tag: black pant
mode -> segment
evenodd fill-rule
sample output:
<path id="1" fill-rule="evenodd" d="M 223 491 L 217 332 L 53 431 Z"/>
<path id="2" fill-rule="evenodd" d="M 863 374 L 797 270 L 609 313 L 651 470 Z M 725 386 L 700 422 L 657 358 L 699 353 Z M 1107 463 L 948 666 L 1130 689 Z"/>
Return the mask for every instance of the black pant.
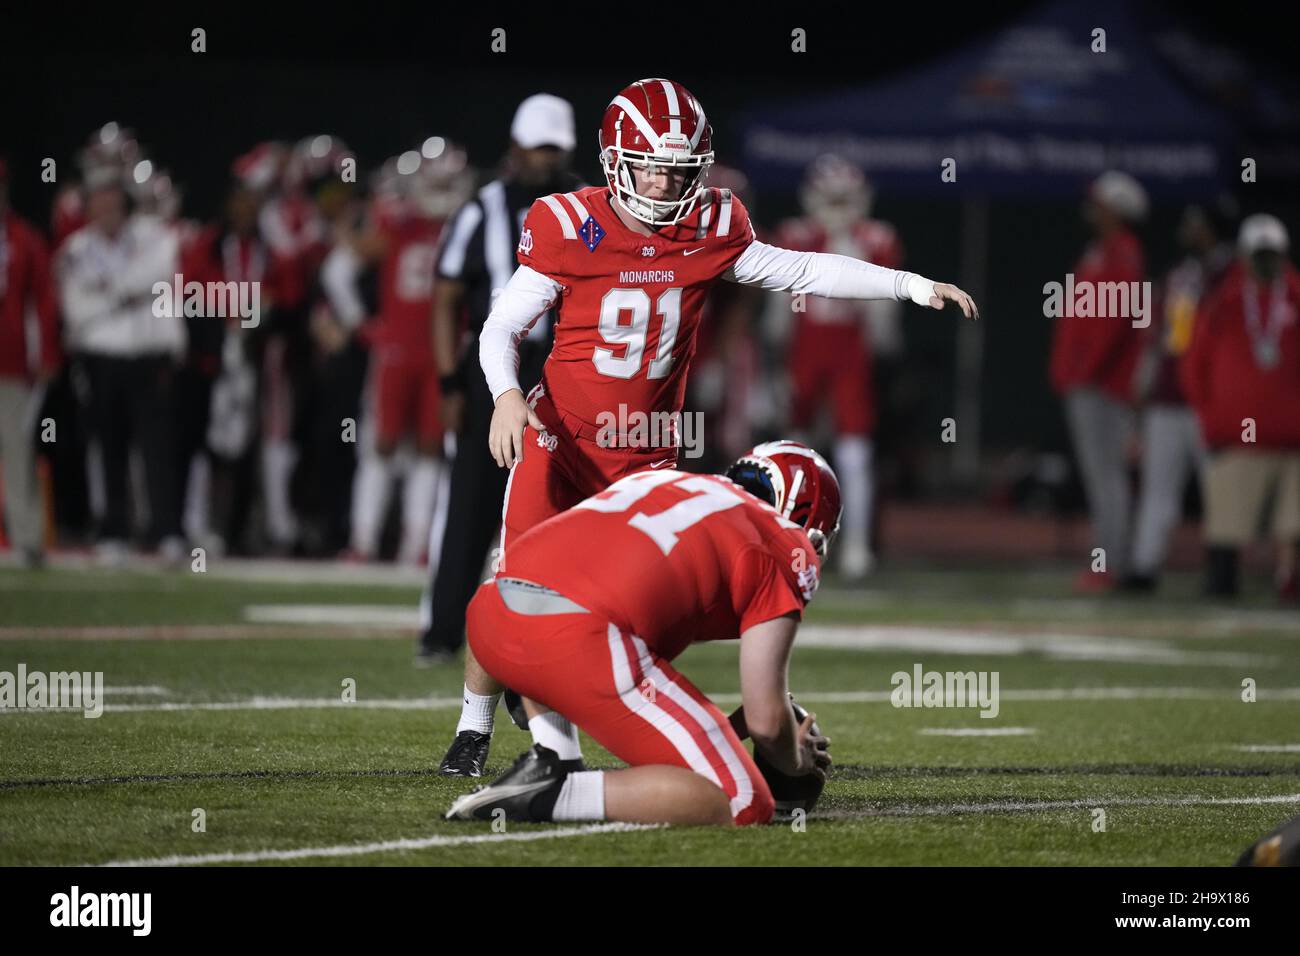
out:
<path id="1" fill-rule="evenodd" d="M 480 575 L 499 528 L 508 470 L 497 466 L 487 447 L 494 404 L 474 351 L 464 369 L 468 380 L 464 418 L 457 436 L 456 456 L 452 466 L 447 521 L 437 571 L 432 580 L 431 626 L 420 635 L 424 648 L 456 650 L 463 644 L 467 606 L 480 582 Z M 548 348 L 524 341 L 520 346 L 520 383 L 526 395 L 539 379 Z"/>
<path id="2" fill-rule="evenodd" d="M 130 538 L 128 477 L 129 449 L 133 443 L 139 448 L 143 460 L 150 515 L 149 539 L 153 542 L 180 533 L 180 509 L 175 472 L 175 410 L 172 403 L 176 366 L 170 356 L 119 357 L 102 355 L 83 356 L 89 387 L 89 412 L 93 433 L 100 445 L 105 486 L 105 512 L 99 536 L 108 539 Z"/>

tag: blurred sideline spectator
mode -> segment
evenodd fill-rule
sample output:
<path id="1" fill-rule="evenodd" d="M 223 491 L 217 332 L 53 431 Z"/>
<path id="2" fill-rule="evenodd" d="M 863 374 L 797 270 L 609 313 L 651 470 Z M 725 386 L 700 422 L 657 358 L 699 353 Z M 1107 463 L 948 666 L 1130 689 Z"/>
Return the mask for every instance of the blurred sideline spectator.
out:
<path id="1" fill-rule="evenodd" d="M 1144 344 L 1135 375 L 1134 396 L 1140 412 L 1142 456 L 1132 562 L 1122 585 L 1127 591 L 1154 591 L 1166 556 L 1170 537 L 1181 516 L 1184 494 L 1189 475 L 1202 484 L 1206 455 L 1194 411 L 1189 407 L 1178 379 L 1178 361 L 1190 345 L 1196 311 L 1236 258 L 1231 238 L 1236 226 L 1236 205 L 1225 195 L 1212 204 L 1186 206 L 1178 228 L 1178 242 L 1185 255 L 1165 276 L 1151 324 L 1143 331 Z"/>
<path id="2" fill-rule="evenodd" d="M 1269 214 L 1255 214 L 1242 221 L 1237 244 L 1239 258 L 1201 310 L 1191 345 L 1182 363 L 1182 382 L 1197 413 L 1211 456 L 1206 479 L 1207 590 L 1212 596 L 1233 597 L 1239 593 L 1239 550 L 1254 539 L 1265 516 L 1272 516 L 1267 527 L 1277 545 L 1277 584 L 1280 598 L 1297 600 L 1297 546 L 1300 541 L 1300 324 L 1300 274 L 1287 259 L 1290 238 L 1282 222 Z"/>
<path id="3" fill-rule="evenodd" d="M 787 370 L 792 390 L 789 424 L 793 435 L 811 443 L 818 443 L 811 433 L 823 408 L 829 409 L 834 439 L 830 450 L 845 499 L 838 561 L 841 575 L 852 582 L 866 577 L 874 562 L 870 547 L 874 489 L 873 435 L 877 421 L 876 389 L 873 374 L 873 350 L 877 344 L 893 357 L 902 353 L 901 303 L 892 301 L 857 303 L 809 296 L 794 300 L 796 318 L 789 345 Z M 804 217 L 783 222 L 776 231 L 775 245 L 802 251 L 840 254 L 893 269 L 902 268 L 903 250 L 893 226 L 870 218 L 873 192 L 861 170 L 837 156 L 827 154 L 809 165 L 800 194 Z M 789 296 L 781 296 L 783 307 L 789 307 Z"/>
<path id="4" fill-rule="evenodd" d="M 1050 363 L 1051 384 L 1062 397 L 1090 512 L 1094 545 L 1104 550 L 1104 570 L 1083 569 L 1075 583 L 1082 592 L 1108 591 L 1124 574 L 1127 561 L 1131 501 L 1126 456 L 1133 429 L 1132 380 L 1142 341 L 1129 316 L 1080 316 L 1072 312 L 1057 318 Z M 1082 212 L 1094 235 L 1074 269 L 1075 283 L 1136 283 L 1145 279 L 1144 248 L 1131 227 L 1146 218 L 1148 203 L 1146 192 L 1136 180 L 1123 172 L 1109 171 L 1092 181 Z"/>
<path id="5" fill-rule="evenodd" d="M 86 224 L 71 234 L 58 252 L 56 272 L 68 347 L 82 373 L 84 405 L 99 454 L 91 457 L 103 489 L 103 515 L 99 530 L 99 552 L 109 562 L 122 558 L 132 530 L 128 515 L 129 462 L 132 445 L 138 449 L 147 496 L 149 518 L 145 540 L 159 545 L 165 558 L 177 562 L 183 555 L 174 462 L 173 393 L 177 362 L 186 349 L 186 329 L 181 316 L 154 314 L 155 282 L 171 284 L 179 264 L 177 236 L 158 217 L 133 211 L 127 191 L 128 172 L 118 160 L 96 158 L 84 171 Z"/>
<path id="6" fill-rule="evenodd" d="M 38 413 L 46 387 L 59 370 L 61 355 L 49 254 L 43 239 L 32 225 L 9 209 L 7 164 L 0 157 L 0 458 L 3 462 L 2 478 L 5 527 L 10 543 L 29 567 L 43 563 L 43 511 L 38 490 L 34 456 Z"/>
<path id="7" fill-rule="evenodd" d="M 367 441 L 362 443 L 358 476 L 353 489 L 352 554 L 365 561 L 374 559 L 396 469 L 395 454 L 402 439 L 413 438 L 414 454 L 403 483 L 402 533 L 397 558 L 406 563 L 424 563 L 440 545 L 447 506 L 448 466 L 443 457 L 443 428 L 439 410 L 441 396 L 430 321 L 437 251 L 446 221 L 468 197 L 475 179 L 463 148 L 440 137 L 429 137 L 419 150 L 410 150 L 384 164 L 368 212 L 365 230 L 334 249 L 324 266 L 324 281 L 346 283 L 346 275 L 368 267 L 378 269 L 378 313 L 363 329 L 370 352 L 365 405 Z M 353 325 L 365 317 L 354 313 L 344 321 Z"/>

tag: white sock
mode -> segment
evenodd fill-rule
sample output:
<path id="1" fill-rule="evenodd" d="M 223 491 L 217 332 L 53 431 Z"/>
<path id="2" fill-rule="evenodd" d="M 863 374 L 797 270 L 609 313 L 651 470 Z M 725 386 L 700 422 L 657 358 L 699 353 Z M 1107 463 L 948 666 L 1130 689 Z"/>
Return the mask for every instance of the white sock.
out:
<path id="1" fill-rule="evenodd" d="M 403 496 L 403 526 L 398 558 L 400 562 L 406 564 L 415 563 L 430 541 L 430 525 L 433 517 L 440 467 L 440 462 L 430 457 L 420 456 L 406 475 Z"/>
<path id="2" fill-rule="evenodd" d="M 529 719 L 529 729 L 532 734 L 534 742 L 555 751 L 561 760 L 573 760 L 582 758 L 577 728 L 557 712 L 549 711 Z"/>
<path id="3" fill-rule="evenodd" d="M 363 455 L 354 485 L 352 509 L 352 547 L 365 560 L 372 560 L 377 550 L 384 517 L 387 511 L 391 491 L 390 472 L 390 461 L 376 454 L 368 453 Z"/>
<path id="4" fill-rule="evenodd" d="M 442 545 L 446 527 L 449 501 L 451 466 L 449 462 L 439 461 L 437 465 L 437 479 L 435 484 L 433 516 L 429 526 L 429 533 L 427 547 L 429 580 L 433 580 L 436 576 L 440 560 Z"/>
<path id="5" fill-rule="evenodd" d="M 491 735 L 493 731 L 495 710 L 502 694 L 478 695 L 465 686 L 463 692 L 463 703 L 461 715 L 457 728 L 457 734 L 469 730 Z"/>
<path id="6" fill-rule="evenodd" d="M 565 780 L 552 812 L 551 819 L 555 821 L 599 821 L 605 819 L 604 778 L 604 771 L 585 771 L 569 774 Z"/>
<path id="7" fill-rule="evenodd" d="M 835 444 L 836 470 L 843 496 L 843 524 L 841 532 L 845 546 L 851 546 L 865 551 L 869 544 L 872 492 L 871 472 L 872 444 L 868 438 L 857 436 L 845 436 L 838 439 Z"/>

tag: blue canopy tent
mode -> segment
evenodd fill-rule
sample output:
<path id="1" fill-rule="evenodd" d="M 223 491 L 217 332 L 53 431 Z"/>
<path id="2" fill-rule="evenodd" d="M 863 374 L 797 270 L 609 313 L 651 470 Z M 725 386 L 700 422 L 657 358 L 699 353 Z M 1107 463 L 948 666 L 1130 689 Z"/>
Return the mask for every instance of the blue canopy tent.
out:
<path id="1" fill-rule="evenodd" d="M 823 153 L 834 152 L 862 167 L 882 193 L 922 198 L 950 198 L 962 201 L 961 283 L 980 301 L 987 286 L 988 201 L 1001 197 L 1077 198 L 1089 180 L 1106 169 L 1122 169 L 1138 177 L 1156 199 L 1207 197 L 1221 190 L 1237 168 L 1232 124 L 1214 108 L 1184 91 L 1127 5 L 1111 0 L 1085 5 L 1059 0 L 1036 9 L 1004 30 L 951 56 L 884 82 L 769 107 L 742 116 L 744 167 L 758 191 L 793 191 L 809 162 Z M 979 324 L 961 323 L 956 354 L 956 411 L 963 440 L 954 444 L 953 475 L 966 481 L 975 477 L 979 459 L 979 424 L 983 331 Z M 1093 52 L 1095 29 L 1105 30 L 1105 52 Z"/>

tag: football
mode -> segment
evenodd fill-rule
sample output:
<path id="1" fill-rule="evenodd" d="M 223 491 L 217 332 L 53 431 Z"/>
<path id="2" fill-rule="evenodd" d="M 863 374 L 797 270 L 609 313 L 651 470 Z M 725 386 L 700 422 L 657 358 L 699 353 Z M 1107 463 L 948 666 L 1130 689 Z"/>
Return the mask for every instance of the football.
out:
<path id="1" fill-rule="evenodd" d="M 755 763 L 769 786 L 775 800 L 777 817 L 789 818 L 796 809 L 811 812 L 815 806 L 825 786 L 825 781 L 814 774 L 790 776 L 779 771 L 764 757 L 761 751 L 755 748 L 754 755 Z M 809 713 L 791 697 L 791 703 L 797 723 L 802 723 Z M 815 722 L 813 728 L 815 733 L 820 734 L 820 729 Z"/>

